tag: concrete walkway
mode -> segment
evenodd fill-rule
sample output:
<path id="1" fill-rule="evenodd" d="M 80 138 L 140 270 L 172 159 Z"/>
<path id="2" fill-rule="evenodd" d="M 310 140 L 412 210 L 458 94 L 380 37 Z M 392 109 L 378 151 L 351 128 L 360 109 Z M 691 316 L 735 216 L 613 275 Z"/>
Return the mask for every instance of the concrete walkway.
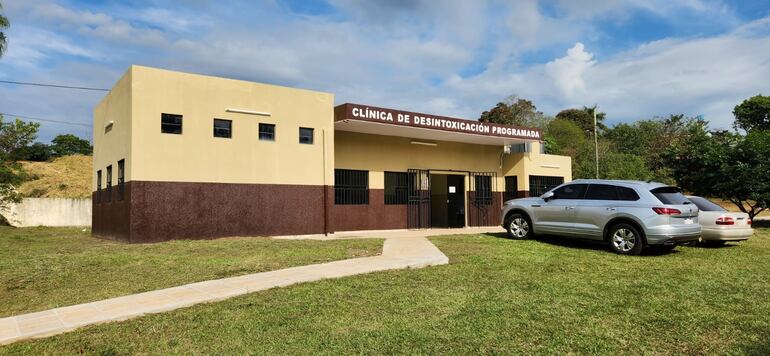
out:
<path id="1" fill-rule="evenodd" d="M 89 325 L 132 318 L 147 314 L 164 312 L 197 304 L 217 301 L 254 292 L 301 283 L 379 271 L 423 267 L 448 264 L 448 258 L 425 237 L 452 234 L 467 234 L 502 231 L 502 228 L 464 228 L 466 229 L 338 233 L 333 236 L 312 236 L 276 237 L 284 239 L 318 239 L 323 240 L 345 238 L 385 238 L 382 254 L 378 256 L 358 258 L 290 268 L 235 277 L 200 282 L 169 288 L 33 313 L 14 316 L 0 319 L 0 346 L 26 339 L 44 337 L 63 333 Z"/>

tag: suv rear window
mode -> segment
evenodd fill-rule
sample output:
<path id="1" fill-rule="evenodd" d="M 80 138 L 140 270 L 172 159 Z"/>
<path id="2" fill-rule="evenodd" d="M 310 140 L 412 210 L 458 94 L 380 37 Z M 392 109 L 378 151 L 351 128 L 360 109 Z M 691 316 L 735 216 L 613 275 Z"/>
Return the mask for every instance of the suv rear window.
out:
<path id="1" fill-rule="evenodd" d="M 619 200 L 618 194 L 615 186 L 611 185 L 601 184 L 590 184 L 587 191 L 585 198 L 587 200 Z"/>
<path id="2" fill-rule="evenodd" d="M 700 211 L 714 211 L 723 212 L 727 210 L 720 206 L 704 198 L 700 197 L 689 197 L 688 199 L 698 207 Z"/>
<path id="3" fill-rule="evenodd" d="M 693 204 L 682 194 L 680 189 L 676 187 L 667 186 L 653 189 L 650 192 L 663 204 L 676 205 Z"/>
<path id="4" fill-rule="evenodd" d="M 634 189 L 626 187 L 622 187 L 618 186 L 616 187 L 617 189 L 619 194 L 620 200 L 625 201 L 636 201 L 640 199 L 639 195 L 638 195 Z"/>

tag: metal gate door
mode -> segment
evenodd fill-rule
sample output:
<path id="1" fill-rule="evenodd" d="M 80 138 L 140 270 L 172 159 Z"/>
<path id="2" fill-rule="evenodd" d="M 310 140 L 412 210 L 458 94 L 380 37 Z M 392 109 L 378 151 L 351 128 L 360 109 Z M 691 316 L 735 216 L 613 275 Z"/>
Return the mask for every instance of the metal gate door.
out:
<path id="1" fill-rule="evenodd" d="M 409 180 L 408 193 L 407 222 L 408 229 L 414 229 L 431 228 L 430 219 L 431 215 L 430 210 L 430 174 L 428 170 L 414 169 L 408 169 Z"/>
<path id="2" fill-rule="evenodd" d="M 468 189 L 469 207 L 468 226 L 490 226 L 495 225 L 498 218 L 495 214 L 499 212 L 499 203 L 495 205 L 494 191 L 495 193 L 496 176 L 496 172 L 469 172 L 469 185 Z"/>

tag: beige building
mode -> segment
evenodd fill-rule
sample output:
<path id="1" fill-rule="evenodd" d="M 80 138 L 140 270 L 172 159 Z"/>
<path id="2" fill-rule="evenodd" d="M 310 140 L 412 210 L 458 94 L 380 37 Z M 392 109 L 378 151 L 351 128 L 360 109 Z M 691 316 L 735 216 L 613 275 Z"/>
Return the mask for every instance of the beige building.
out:
<path id="1" fill-rule="evenodd" d="M 570 157 L 541 154 L 541 131 L 354 104 L 334 105 L 334 94 L 136 66 L 132 66 L 94 110 L 94 161 L 93 234 L 134 242 L 160 241 L 169 239 L 256 235 L 319 234 L 337 231 L 497 225 L 503 199 L 538 194 L 571 178 Z"/>

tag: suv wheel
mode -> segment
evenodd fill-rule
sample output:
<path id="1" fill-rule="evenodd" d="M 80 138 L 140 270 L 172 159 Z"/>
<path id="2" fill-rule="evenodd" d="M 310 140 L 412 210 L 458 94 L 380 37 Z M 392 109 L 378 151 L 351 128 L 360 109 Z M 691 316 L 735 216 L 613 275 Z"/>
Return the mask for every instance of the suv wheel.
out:
<path id="1" fill-rule="evenodd" d="M 509 238 L 518 239 L 527 239 L 533 237 L 532 226 L 530 221 L 524 214 L 518 213 L 513 213 L 508 219 L 506 224 L 506 228 Z"/>
<path id="2" fill-rule="evenodd" d="M 641 253 L 643 248 L 643 241 L 642 236 L 638 229 L 629 224 L 621 223 L 613 226 L 609 232 L 609 238 L 610 246 L 615 253 L 627 255 L 637 255 Z"/>

